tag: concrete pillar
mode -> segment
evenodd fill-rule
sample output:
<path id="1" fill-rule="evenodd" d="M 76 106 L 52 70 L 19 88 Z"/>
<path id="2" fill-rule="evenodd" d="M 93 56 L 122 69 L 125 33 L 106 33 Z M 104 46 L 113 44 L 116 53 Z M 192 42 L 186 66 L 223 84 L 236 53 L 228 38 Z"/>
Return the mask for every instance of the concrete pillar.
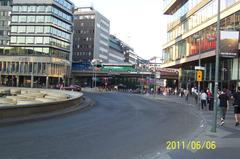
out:
<path id="1" fill-rule="evenodd" d="M 33 88 L 34 78 L 33 74 L 32 76 L 31 74 L 31 88 Z"/>
<path id="2" fill-rule="evenodd" d="M 46 80 L 46 88 L 50 87 L 49 86 L 49 77 L 47 75 Z"/>

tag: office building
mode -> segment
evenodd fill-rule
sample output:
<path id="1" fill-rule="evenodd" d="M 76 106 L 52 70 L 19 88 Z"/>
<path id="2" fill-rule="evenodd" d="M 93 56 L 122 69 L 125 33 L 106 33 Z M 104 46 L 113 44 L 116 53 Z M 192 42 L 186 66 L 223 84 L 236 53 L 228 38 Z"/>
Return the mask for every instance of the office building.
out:
<path id="1" fill-rule="evenodd" d="M 3 51 L 3 47 L 7 46 L 8 45 L 10 40 L 9 35 L 10 27 L 9 23 L 10 25 L 11 16 L 10 18 L 11 8 L 11 1 L 9 0 L 1 0 L 0 3 L 0 52 Z"/>
<path id="2" fill-rule="evenodd" d="M 190 87 L 196 86 L 195 67 L 199 65 L 199 57 L 200 59 L 200 66 L 205 68 L 203 75 L 203 82 L 201 82 L 201 89 L 209 88 L 213 90 L 215 75 L 216 38 L 217 7 L 219 2 L 216 0 L 164 0 L 164 14 L 168 15 L 167 34 L 167 41 L 163 47 L 164 63 L 161 67 L 168 68 L 175 68 L 179 69 L 179 87 L 189 88 Z M 239 64 L 239 58 L 237 53 L 237 56 L 230 58 L 224 57 L 220 57 L 219 80 L 219 88 L 221 89 L 226 88 L 233 89 L 240 85 L 239 81 L 240 81 L 239 73 L 240 69 Z M 226 31 L 240 31 L 240 0 L 221 0 L 221 18 L 220 29 Z"/>
<path id="3" fill-rule="evenodd" d="M 66 82 L 70 77 L 72 44 L 73 24 L 73 11 L 74 7 L 73 3 L 67 0 L 13 0 L 12 2 L 10 32 L 10 42 L 9 47 L 3 50 L 0 55 L 0 59 L 1 83 L 5 85 L 18 86 L 45 87 L 54 86 L 59 83 Z"/>
<path id="4" fill-rule="evenodd" d="M 109 35 L 110 21 L 97 11 L 94 9 L 90 7 L 83 7 L 75 9 L 74 14 L 74 35 L 73 42 L 74 40 L 73 51 L 73 65 L 72 63 L 73 70 L 86 70 L 91 69 L 91 61 L 94 59 L 101 61 L 105 63 L 109 62 L 109 45 L 108 47 L 109 39 Z"/>
<path id="5" fill-rule="evenodd" d="M 124 52 L 123 45 L 124 45 L 122 41 L 115 36 L 114 35 L 110 35 L 109 42 L 109 63 L 124 63 L 125 58 L 124 56 Z"/>

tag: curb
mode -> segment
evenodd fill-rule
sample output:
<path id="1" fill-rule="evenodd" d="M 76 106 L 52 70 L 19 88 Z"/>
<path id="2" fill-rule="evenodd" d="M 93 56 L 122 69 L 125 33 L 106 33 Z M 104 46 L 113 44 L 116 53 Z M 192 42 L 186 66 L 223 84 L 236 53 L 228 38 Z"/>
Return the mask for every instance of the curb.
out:
<path id="1" fill-rule="evenodd" d="M 18 123 L 27 122 L 31 120 L 31 121 L 35 121 L 47 119 L 51 118 L 58 117 L 61 115 L 70 115 L 68 114 L 73 113 L 79 111 L 84 111 L 88 110 L 95 105 L 95 102 L 84 96 L 81 103 L 78 105 L 71 106 L 71 107 L 60 110 L 55 110 L 57 111 L 43 113 L 39 114 L 35 114 L 24 117 L 20 117 L 4 119 L 0 121 L 0 126 L 1 126 Z"/>

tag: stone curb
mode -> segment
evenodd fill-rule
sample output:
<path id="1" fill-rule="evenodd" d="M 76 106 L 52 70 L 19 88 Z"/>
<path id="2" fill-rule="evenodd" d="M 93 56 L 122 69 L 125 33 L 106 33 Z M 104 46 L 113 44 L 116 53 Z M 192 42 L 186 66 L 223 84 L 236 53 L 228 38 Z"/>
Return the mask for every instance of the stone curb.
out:
<path id="1" fill-rule="evenodd" d="M 95 105 L 95 104 L 96 103 L 88 98 L 84 97 L 81 99 L 83 99 L 81 103 L 76 105 L 74 105 L 64 109 L 52 111 L 53 112 L 48 112 L 37 114 L 33 114 L 28 116 L 20 117 L 9 118 L 5 119 L 1 119 L 0 123 L 0 127 L 1 126 L 7 125 L 13 123 L 17 123 L 29 121 L 33 121 L 42 120 L 44 119 L 56 117 L 62 115 L 67 115 L 71 113 L 73 113 L 79 111 L 84 111 L 89 109 Z"/>

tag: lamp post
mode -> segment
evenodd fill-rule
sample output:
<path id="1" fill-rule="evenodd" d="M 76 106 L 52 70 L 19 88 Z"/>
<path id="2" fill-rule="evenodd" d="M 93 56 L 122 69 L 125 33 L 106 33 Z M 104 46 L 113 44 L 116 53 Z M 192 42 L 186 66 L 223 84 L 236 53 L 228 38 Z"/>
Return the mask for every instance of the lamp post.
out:
<path id="1" fill-rule="evenodd" d="M 214 108 L 213 119 L 212 132 L 216 132 L 217 122 L 217 103 L 218 97 L 217 99 L 218 85 L 219 65 L 219 60 L 220 44 L 220 9 L 221 3 L 220 5 L 220 0 L 218 0 L 218 4 L 217 17 L 217 26 L 216 30 L 217 32 L 217 36 L 216 53 L 216 57 L 215 62 L 216 60 L 215 67 L 215 80 L 214 97 Z"/>
<path id="2" fill-rule="evenodd" d="M 201 64 L 201 54 L 200 43 L 201 45 L 200 41 L 201 37 L 200 38 L 200 33 L 196 34 L 192 37 L 197 40 L 198 40 L 198 64 L 200 70 Z M 198 105 L 200 111 L 200 81 L 198 81 Z"/>
<path id="3" fill-rule="evenodd" d="M 100 59 L 93 59 L 91 62 L 93 68 L 92 73 L 93 71 L 92 80 L 92 89 L 94 87 L 95 89 L 96 85 L 96 80 L 97 74 L 96 73 L 95 66 L 99 64 L 97 63 L 102 63 L 102 60 Z"/>

